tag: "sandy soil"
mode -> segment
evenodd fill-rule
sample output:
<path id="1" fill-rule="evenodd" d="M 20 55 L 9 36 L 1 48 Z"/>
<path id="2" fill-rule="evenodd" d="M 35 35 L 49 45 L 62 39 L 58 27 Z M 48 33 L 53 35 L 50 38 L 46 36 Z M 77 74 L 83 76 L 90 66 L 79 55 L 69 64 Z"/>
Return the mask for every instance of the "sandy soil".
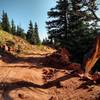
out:
<path id="1" fill-rule="evenodd" d="M 46 55 L 51 53 L 55 51 L 51 50 L 53 51 L 48 50 L 48 52 L 40 52 L 36 51 L 29 54 L 22 54 L 17 58 L 15 59 L 11 56 L 6 55 L 0 58 L 0 100 L 100 100 L 100 84 L 95 83 L 91 82 L 93 81 L 87 80 L 88 81 L 82 80 L 74 74 L 70 74 L 70 72 L 64 69 L 58 69 L 52 68 L 49 66 L 43 66 L 44 58 Z M 48 71 L 52 70 L 51 71 L 50 75 L 43 73 L 43 70 Z"/>

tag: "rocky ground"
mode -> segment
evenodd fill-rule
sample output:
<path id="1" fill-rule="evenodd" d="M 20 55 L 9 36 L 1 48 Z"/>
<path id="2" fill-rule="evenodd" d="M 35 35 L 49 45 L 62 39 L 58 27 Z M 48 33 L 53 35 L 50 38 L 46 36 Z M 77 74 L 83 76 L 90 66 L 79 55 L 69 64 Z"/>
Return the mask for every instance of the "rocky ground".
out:
<path id="1" fill-rule="evenodd" d="M 54 50 L 47 48 L 49 50 L 45 51 L 37 51 L 39 50 L 32 51 L 32 50 L 27 53 L 20 54 L 20 55 L 16 57 L 16 58 L 9 54 L 10 55 L 6 54 L 4 56 L 0 57 L 0 100 L 100 100 L 100 84 L 98 83 L 94 83 L 93 81 L 87 80 L 83 80 L 79 77 L 76 75 L 67 70 L 63 69 L 51 68 L 51 65 L 47 66 L 44 66 L 43 63 L 45 60 L 45 56 L 54 52 Z"/>

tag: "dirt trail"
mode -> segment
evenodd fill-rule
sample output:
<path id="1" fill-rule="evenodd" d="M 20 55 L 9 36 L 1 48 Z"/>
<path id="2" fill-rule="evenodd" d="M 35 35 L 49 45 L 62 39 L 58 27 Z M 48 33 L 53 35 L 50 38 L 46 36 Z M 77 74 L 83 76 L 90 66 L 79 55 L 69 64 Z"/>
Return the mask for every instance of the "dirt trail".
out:
<path id="1" fill-rule="evenodd" d="M 0 61 L 0 100 L 100 100 L 100 85 L 98 84 L 95 85 L 95 84 L 90 81 L 84 81 L 72 74 L 69 74 L 69 71 L 62 69 L 62 70 L 51 68 L 49 67 L 51 66 L 43 66 L 44 57 L 48 54 L 52 53 L 53 51 L 52 52 L 48 51 L 49 52 L 34 52 L 27 54 L 21 54 L 17 59 L 13 59 L 10 57 L 6 56 L 1 58 Z M 43 74 L 43 69 L 49 70 L 50 69 L 55 70 L 55 71 L 52 76 L 48 80 L 44 80 L 43 77 L 43 76 L 47 77 L 44 75 Z"/>

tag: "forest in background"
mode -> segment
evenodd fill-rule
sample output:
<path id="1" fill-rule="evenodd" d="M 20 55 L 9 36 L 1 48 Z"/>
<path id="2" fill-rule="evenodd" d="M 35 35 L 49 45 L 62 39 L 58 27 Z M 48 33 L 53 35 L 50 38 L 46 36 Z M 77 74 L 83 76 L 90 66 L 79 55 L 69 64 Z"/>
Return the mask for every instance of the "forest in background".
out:
<path id="1" fill-rule="evenodd" d="M 30 19 L 29 24 L 29 26 L 27 32 L 25 33 L 24 29 L 20 26 L 22 25 L 15 25 L 13 18 L 11 22 L 10 23 L 9 18 L 7 12 L 3 11 L 2 10 L 2 14 L 0 24 L 0 29 L 1 29 L 11 34 L 19 36 L 24 39 L 26 40 L 31 44 L 36 45 L 41 44 L 41 43 L 38 30 L 38 26 L 36 22 L 35 22 L 34 27 L 32 22 Z"/>
<path id="2" fill-rule="evenodd" d="M 27 32 L 25 32 L 21 25 L 16 25 L 14 20 L 10 21 L 6 11 L 2 11 L 0 18 L 0 74 L 0 100 L 100 100 L 100 51 L 99 53 L 100 47 L 100 23 L 99 25 L 100 18 L 96 14 L 96 10 L 97 12 L 99 6 L 97 0 L 56 0 L 56 6 L 47 11 L 48 18 L 46 22 L 46 26 L 48 37 L 41 42 L 39 35 L 39 29 L 37 23 L 33 23 L 30 19 Z M 22 1 L 15 0 L 19 3 Z"/>
<path id="3" fill-rule="evenodd" d="M 93 46 L 95 37 L 100 34 L 100 27 L 98 23 L 100 20 L 96 14 L 96 12 L 98 9 L 98 2 L 95 0 L 57 0 L 56 2 L 56 6 L 52 8 L 47 12 L 48 18 L 48 19 L 46 22 L 46 26 L 47 30 L 48 38 L 43 39 L 43 40 L 42 44 L 51 46 L 58 49 L 60 48 L 64 48 L 68 49 L 68 50 L 72 56 L 71 60 L 72 59 L 74 61 L 82 64 L 85 54 L 86 54 L 90 51 Z M 13 18 L 11 22 L 10 22 L 7 14 L 4 10 L 2 13 L 0 24 L 0 29 L 4 29 L 3 30 L 8 32 L 11 34 L 19 36 L 23 38 L 33 45 L 40 44 L 41 44 L 40 37 L 39 38 L 38 26 L 36 22 L 33 26 L 33 24 L 31 20 L 29 22 L 29 26 L 27 32 L 25 33 L 23 28 L 19 25 L 15 25 Z"/>
<path id="4" fill-rule="evenodd" d="M 94 42 L 95 37 L 98 35 L 100 35 L 100 25 L 98 23 L 100 20 L 96 14 L 97 9 L 98 11 L 98 5 L 99 7 L 97 0 L 57 0 L 56 2 L 56 6 L 52 8 L 48 11 L 48 21 L 46 21 L 46 25 L 48 32 L 48 40 L 46 40 L 48 42 L 58 48 L 59 47 L 67 48 L 72 55 L 72 59 L 75 61 L 82 63 L 84 56 L 87 53 L 92 49 Z M 45 40 L 43 41 L 45 42 Z"/>

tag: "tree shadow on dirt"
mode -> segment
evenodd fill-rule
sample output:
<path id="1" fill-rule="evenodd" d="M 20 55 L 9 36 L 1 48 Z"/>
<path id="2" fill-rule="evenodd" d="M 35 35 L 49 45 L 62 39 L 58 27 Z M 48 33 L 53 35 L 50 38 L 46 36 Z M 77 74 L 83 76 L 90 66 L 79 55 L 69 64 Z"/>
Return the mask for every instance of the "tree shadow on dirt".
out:
<path id="1" fill-rule="evenodd" d="M 30 65 L 26 67 L 30 67 L 30 68 L 38 66 L 42 66 L 43 60 L 44 62 L 44 57 L 43 56 L 37 57 L 18 57 L 12 54 L 7 52 L 2 52 L 4 53 L 0 55 L 2 55 L 1 59 L 3 59 L 1 60 L 9 64 L 14 64 L 23 63 L 23 66 L 18 66 L 21 67 L 25 67 L 24 63 L 29 63 Z"/>
<path id="2" fill-rule="evenodd" d="M 47 82 L 42 85 L 40 85 L 27 81 L 23 81 L 9 82 L 0 82 L 0 91 L 3 91 L 1 92 L 0 93 L 4 99 L 5 100 L 14 100 L 9 96 L 11 95 L 9 95 L 11 91 L 18 89 L 27 88 L 32 90 L 32 88 L 35 88 L 48 89 L 55 86 L 58 88 L 59 88 L 63 87 L 60 82 L 67 80 L 71 78 L 75 77 L 74 74 L 67 74 L 63 76 L 52 81 Z M 93 81 L 89 81 L 91 80 L 87 81 L 81 84 L 77 89 L 84 88 L 82 89 L 87 89 L 89 84 L 89 86 L 90 86 L 94 84 Z M 5 99 L 5 98 L 9 98 L 10 99 Z M 95 85 L 97 85 L 96 83 Z"/>
<path id="3" fill-rule="evenodd" d="M 79 80 L 84 82 L 76 89 L 81 89 L 79 88 L 86 89 L 90 89 L 88 88 L 94 85 L 100 85 L 100 80 L 99 79 L 95 81 L 88 79 L 84 80 Z"/>
<path id="4" fill-rule="evenodd" d="M 61 69 L 66 69 L 65 65 L 66 66 L 68 66 L 68 65 L 60 63 L 59 64 L 59 60 L 58 59 L 58 63 L 52 62 L 52 64 L 50 63 L 50 64 L 47 62 L 51 62 L 49 59 L 48 60 L 46 56 L 50 54 L 44 54 L 46 55 L 42 54 L 33 54 L 32 53 L 33 57 L 18 57 L 8 52 L 4 52 L 0 55 L 2 55 L 2 58 L 1 58 L 3 62 L 10 64 L 17 64 L 13 67 L 21 67 L 26 68 L 24 67 L 32 68 L 36 67 L 37 68 L 39 67 L 37 66 L 42 67 L 54 68 Z M 18 66 L 17 66 L 18 63 L 22 63 L 24 65 Z M 25 65 L 24 63 L 29 63 L 29 65 Z M 39 56 L 33 56 L 35 55 L 41 55 Z M 10 65 L 9 66 L 10 68 Z"/>
<path id="5" fill-rule="evenodd" d="M 47 89 L 52 87 L 55 86 L 58 88 L 62 87 L 60 83 L 62 81 L 69 79 L 73 77 L 74 76 L 69 74 L 67 75 L 66 75 L 55 80 L 51 81 L 48 82 L 42 85 L 39 85 L 31 82 L 25 81 L 10 82 L 0 82 L 0 91 L 2 91 L 0 94 L 3 96 L 1 97 L 5 99 L 3 100 L 13 100 L 10 96 L 10 94 L 9 96 L 10 92 L 17 89 L 28 88 L 28 89 L 35 88 Z M 7 98 L 9 99 L 6 99 Z"/>

